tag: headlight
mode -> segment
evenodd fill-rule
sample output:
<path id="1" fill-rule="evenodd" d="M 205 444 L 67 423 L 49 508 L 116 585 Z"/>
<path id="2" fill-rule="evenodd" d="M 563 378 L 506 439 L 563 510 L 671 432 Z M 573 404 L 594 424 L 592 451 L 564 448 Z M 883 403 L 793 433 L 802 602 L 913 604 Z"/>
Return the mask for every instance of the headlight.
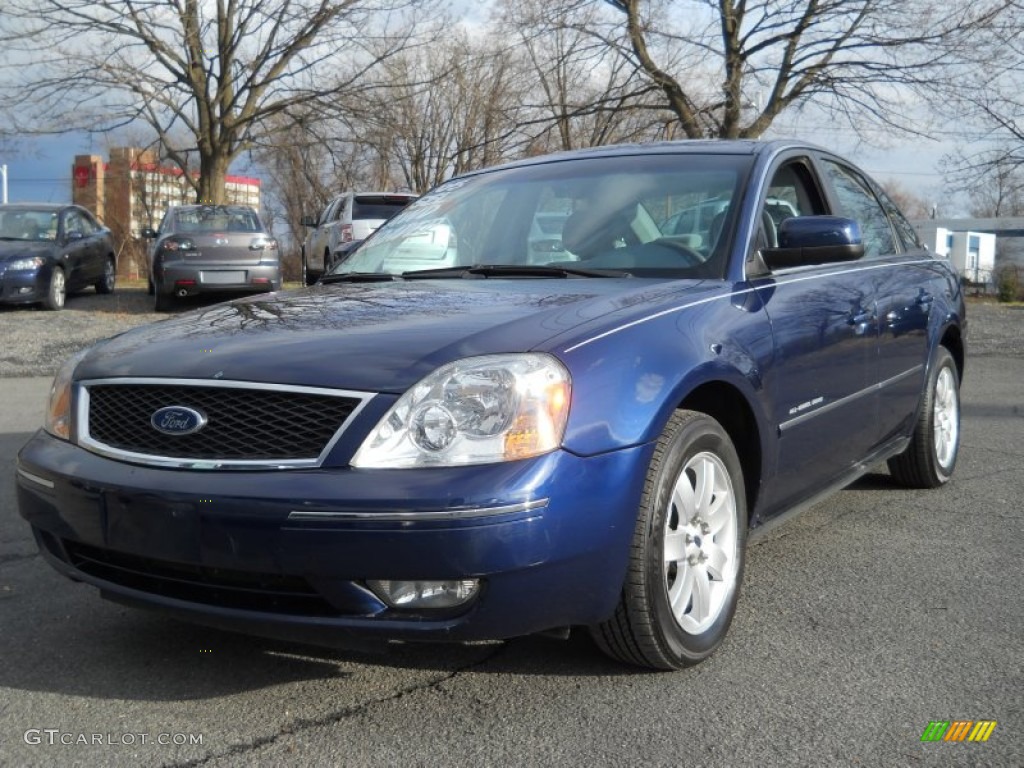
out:
<path id="1" fill-rule="evenodd" d="M 44 424 L 44 429 L 53 436 L 70 441 L 72 420 L 71 406 L 72 378 L 75 368 L 89 350 L 81 350 L 63 363 L 55 376 L 50 392 L 49 401 Z"/>
<path id="2" fill-rule="evenodd" d="M 365 440 L 352 461 L 352 466 L 360 468 L 389 468 L 463 465 L 507 461 L 531 457 L 554 450 L 561 442 L 568 414 L 570 398 L 570 376 L 560 362 L 547 354 L 509 354 L 469 358 L 446 365 L 426 377 L 400 397 Z"/>
<path id="3" fill-rule="evenodd" d="M 30 270 L 40 268 L 44 263 L 44 259 L 40 257 L 32 257 L 28 258 L 24 258 L 8 262 L 7 266 L 8 270 Z"/>

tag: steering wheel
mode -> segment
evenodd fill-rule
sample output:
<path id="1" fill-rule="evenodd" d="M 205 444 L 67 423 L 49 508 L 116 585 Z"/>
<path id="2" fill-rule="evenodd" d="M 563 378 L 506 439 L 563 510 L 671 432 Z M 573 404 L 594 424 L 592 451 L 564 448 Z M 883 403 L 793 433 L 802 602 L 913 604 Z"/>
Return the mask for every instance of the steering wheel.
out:
<path id="1" fill-rule="evenodd" d="M 686 266 L 696 266 L 701 264 L 705 261 L 705 257 L 697 250 L 681 242 L 677 239 L 671 236 L 658 238 L 650 243 L 654 245 L 662 246 L 681 257 L 687 262 Z"/>

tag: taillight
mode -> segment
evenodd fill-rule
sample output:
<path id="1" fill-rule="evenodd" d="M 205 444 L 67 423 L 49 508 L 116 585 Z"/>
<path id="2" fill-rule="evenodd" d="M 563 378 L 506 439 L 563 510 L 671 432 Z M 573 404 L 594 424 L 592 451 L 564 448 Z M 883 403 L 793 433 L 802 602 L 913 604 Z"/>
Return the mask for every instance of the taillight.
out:
<path id="1" fill-rule="evenodd" d="M 260 236 L 255 238 L 250 242 L 249 249 L 252 250 L 276 250 L 278 247 L 277 239 Z"/>
<path id="2" fill-rule="evenodd" d="M 194 241 L 188 238 L 170 237 L 161 242 L 161 249 L 167 251 L 194 251 L 196 248 Z"/>
<path id="3" fill-rule="evenodd" d="M 341 231 L 341 242 L 345 243 L 352 242 L 353 238 L 353 228 L 351 224 L 343 224 L 340 229 Z"/>

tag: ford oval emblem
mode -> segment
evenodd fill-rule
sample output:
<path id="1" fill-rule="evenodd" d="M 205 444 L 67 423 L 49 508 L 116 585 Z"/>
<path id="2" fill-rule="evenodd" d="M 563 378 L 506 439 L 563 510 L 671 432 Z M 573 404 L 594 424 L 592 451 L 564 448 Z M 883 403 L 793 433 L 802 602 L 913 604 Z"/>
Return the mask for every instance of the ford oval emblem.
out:
<path id="1" fill-rule="evenodd" d="M 202 429 L 207 423 L 206 415 L 195 409 L 183 406 L 166 406 L 155 411 L 151 417 L 150 422 L 154 429 L 167 435 L 182 436 L 192 434 Z"/>

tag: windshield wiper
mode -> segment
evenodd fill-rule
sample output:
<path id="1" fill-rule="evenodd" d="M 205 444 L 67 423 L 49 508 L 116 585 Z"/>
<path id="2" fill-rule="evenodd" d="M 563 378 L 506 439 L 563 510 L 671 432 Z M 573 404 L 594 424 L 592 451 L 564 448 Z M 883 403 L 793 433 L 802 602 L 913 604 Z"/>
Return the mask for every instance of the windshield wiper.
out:
<path id="1" fill-rule="evenodd" d="M 471 266 L 441 268 L 411 271 L 402 273 L 402 277 L 406 279 L 482 278 L 495 277 L 553 277 L 558 278 L 581 277 L 632 277 L 630 272 L 602 269 L 588 269 L 572 267 L 559 267 L 540 265 L 488 264 L 479 264 Z"/>
<path id="2" fill-rule="evenodd" d="M 402 279 L 400 276 L 389 273 L 363 272 L 345 272 L 341 273 L 327 274 L 321 277 L 319 282 L 325 284 L 343 282 L 383 282 L 396 281 Z"/>

